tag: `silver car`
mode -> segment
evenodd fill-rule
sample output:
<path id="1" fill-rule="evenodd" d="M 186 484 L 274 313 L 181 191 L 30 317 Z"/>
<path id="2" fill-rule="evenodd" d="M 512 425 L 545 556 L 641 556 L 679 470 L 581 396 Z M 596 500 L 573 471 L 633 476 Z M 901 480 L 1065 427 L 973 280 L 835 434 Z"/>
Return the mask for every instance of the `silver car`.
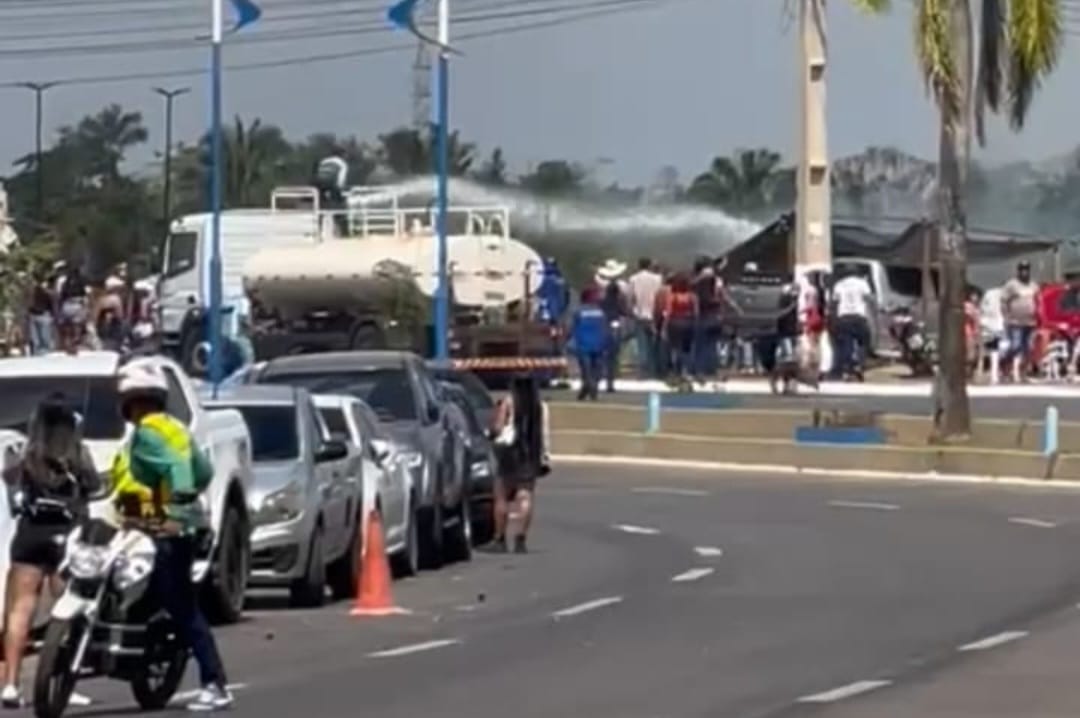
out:
<path id="1" fill-rule="evenodd" d="M 317 606 L 323 604 L 328 580 L 336 596 L 348 595 L 353 591 L 356 573 L 356 511 L 337 506 L 335 497 L 349 495 L 347 463 L 350 453 L 347 443 L 328 438 L 311 396 L 303 389 L 288 387 L 238 386 L 205 403 L 212 408 L 235 408 L 245 418 L 251 436 L 255 484 L 248 497 L 253 521 L 251 586 L 288 587 L 293 606 Z"/>

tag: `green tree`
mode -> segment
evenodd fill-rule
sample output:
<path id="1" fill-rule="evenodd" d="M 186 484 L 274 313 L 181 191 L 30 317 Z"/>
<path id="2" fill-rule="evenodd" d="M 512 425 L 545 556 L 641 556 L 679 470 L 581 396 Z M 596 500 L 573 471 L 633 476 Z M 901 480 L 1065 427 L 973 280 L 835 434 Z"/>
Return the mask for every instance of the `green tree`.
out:
<path id="1" fill-rule="evenodd" d="M 940 238 L 939 253 L 942 281 L 940 371 L 935 403 L 938 435 L 947 440 L 970 434 L 971 418 L 966 382 L 963 306 L 967 284 L 967 200 L 972 137 L 985 144 L 984 113 L 1005 111 L 1014 130 L 1021 130 L 1036 90 L 1056 65 L 1064 37 L 1065 10 L 1061 0 L 984 0 L 981 4 L 979 26 L 975 27 L 973 0 L 917 0 L 916 45 L 918 62 L 939 112 L 939 150 L 936 210 Z M 861 0 L 879 10 L 884 2 Z"/>
<path id="2" fill-rule="evenodd" d="M 733 157 L 715 157 L 707 171 L 697 176 L 691 184 L 688 193 L 690 198 L 699 202 L 719 207 L 734 213 L 756 215 L 771 207 L 777 186 L 777 175 L 782 157 L 771 149 L 759 148 L 739 150 Z"/>
<path id="3" fill-rule="evenodd" d="M 523 176 L 519 180 L 520 187 L 538 194 L 548 196 L 563 196 L 582 191 L 586 173 L 581 166 L 565 160 L 548 160 L 539 163 L 533 171 Z"/>
<path id="4" fill-rule="evenodd" d="M 408 177 L 429 174 L 434 171 L 434 130 L 425 133 L 409 128 L 399 128 L 379 136 L 379 156 L 381 164 L 398 177 Z M 475 153 L 475 145 L 462 141 L 458 132 L 454 131 L 447 136 L 449 161 L 448 172 L 451 176 L 463 176 L 468 173 L 474 161 Z"/>

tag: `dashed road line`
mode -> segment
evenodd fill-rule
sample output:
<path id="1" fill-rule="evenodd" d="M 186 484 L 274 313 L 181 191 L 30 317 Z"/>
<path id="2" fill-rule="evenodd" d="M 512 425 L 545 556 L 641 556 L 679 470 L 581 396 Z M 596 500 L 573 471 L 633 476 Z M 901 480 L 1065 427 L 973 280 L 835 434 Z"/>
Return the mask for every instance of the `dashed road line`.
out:
<path id="1" fill-rule="evenodd" d="M 890 680 L 862 680 L 824 692 L 808 695 L 796 700 L 800 703 L 829 703 L 842 700 L 890 685 Z"/>
<path id="2" fill-rule="evenodd" d="M 627 524 L 613 524 L 612 528 L 629 534 L 646 535 L 658 535 L 661 533 L 659 529 L 648 527 L 639 526 Z"/>
<path id="3" fill-rule="evenodd" d="M 641 487 L 632 489 L 632 493 L 643 494 L 652 494 L 691 497 L 704 497 L 709 495 L 709 492 L 703 490 L 668 487 Z"/>
<path id="4" fill-rule="evenodd" d="M 1039 528 L 1044 528 L 1048 529 L 1057 527 L 1057 523 L 1034 518 L 1020 517 L 1011 517 L 1007 520 L 1013 524 L 1029 526 Z"/>
<path id="5" fill-rule="evenodd" d="M 714 573 L 715 569 L 702 567 L 691 569 L 672 577 L 671 581 L 676 583 L 683 582 L 690 582 L 699 580 Z"/>
<path id="6" fill-rule="evenodd" d="M 694 552 L 700 557 L 707 558 L 717 558 L 723 556 L 723 549 L 718 547 L 706 546 L 698 546 L 694 548 Z"/>
<path id="7" fill-rule="evenodd" d="M 986 650 L 1026 637 L 1029 631 L 1006 631 L 971 643 L 960 646 L 957 650 L 963 652 L 968 652 Z"/>
<path id="8" fill-rule="evenodd" d="M 836 501 L 829 501 L 827 505 L 838 508 L 843 508 L 866 509 L 884 511 L 895 511 L 901 508 L 898 504 L 875 502 L 835 500 Z"/>
<path id="9" fill-rule="evenodd" d="M 379 651 L 368 654 L 369 658 L 384 658 L 395 657 L 428 651 L 460 644 L 460 640 L 456 639 L 443 639 L 407 645 L 396 648 Z"/>
<path id="10" fill-rule="evenodd" d="M 605 607 L 620 603 L 625 599 L 621 596 L 611 596 L 597 599 L 578 604 L 552 613 L 552 618 L 557 619 L 566 618 L 578 615 Z"/>

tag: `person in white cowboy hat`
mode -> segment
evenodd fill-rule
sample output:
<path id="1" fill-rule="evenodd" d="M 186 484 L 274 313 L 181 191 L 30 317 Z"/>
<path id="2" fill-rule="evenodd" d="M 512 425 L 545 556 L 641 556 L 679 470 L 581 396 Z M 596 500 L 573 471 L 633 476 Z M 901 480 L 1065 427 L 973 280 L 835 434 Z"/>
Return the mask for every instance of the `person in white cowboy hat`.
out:
<path id="1" fill-rule="evenodd" d="M 628 268 L 625 263 L 610 257 L 596 272 L 596 278 L 600 299 L 600 304 L 609 326 L 607 348 L 604 353 L 604 375 L 607 393 L 615 392 L 614 382 L 617 372 L 620 352 L 625 334 L 624 328 L 630 315 L 629 304 L 629 287 L 623 276 Z"/>

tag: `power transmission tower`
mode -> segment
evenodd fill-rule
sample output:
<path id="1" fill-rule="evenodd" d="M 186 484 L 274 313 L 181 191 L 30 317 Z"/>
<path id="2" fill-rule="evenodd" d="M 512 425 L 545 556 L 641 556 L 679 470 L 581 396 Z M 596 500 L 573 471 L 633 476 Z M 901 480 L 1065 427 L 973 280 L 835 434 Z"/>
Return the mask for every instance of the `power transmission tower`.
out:
<path id="1" fill-rule="evenodd" d="M 431 91 L 432 65 L 431 49 L 422 41 L 418 41 L 413 67 L 412 110 L 412 126 L 424 138 L 429 134 L 432 122 Z"/>

